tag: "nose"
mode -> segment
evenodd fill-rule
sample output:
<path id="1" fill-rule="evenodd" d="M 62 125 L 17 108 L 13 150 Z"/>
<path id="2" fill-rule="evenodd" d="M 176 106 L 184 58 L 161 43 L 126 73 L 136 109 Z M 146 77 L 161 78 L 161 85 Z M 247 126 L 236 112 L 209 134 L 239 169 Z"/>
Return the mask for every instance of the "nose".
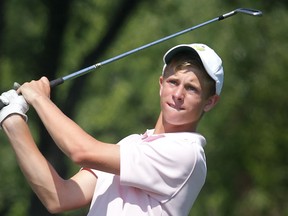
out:
<path id="1" fill-rule="evenodd" d="M 175 89 L 173 96 L 173 98 L 179 101 L 182 101 L 184 99 L 185 91 L 184 87 L 180 85 Z"/>

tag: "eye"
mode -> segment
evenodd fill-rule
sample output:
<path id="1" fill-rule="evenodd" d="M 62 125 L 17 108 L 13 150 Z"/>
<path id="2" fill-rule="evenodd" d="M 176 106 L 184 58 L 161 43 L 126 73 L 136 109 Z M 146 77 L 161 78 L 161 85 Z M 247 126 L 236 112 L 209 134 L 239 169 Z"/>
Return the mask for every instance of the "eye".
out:
<path id="1" fill-rule="evenodd" d="M 198 90 L 195 86 L 191 85 L 187 85 L 186 88 L 187 91 L 192 92 L 197 92 Z"/>
<path id="2" fill-rule="evenodd" d="M 178 83 L 178 81 L 174 79 L 168 79 L 167 82 L 172 85 L 177 85 Z"/>

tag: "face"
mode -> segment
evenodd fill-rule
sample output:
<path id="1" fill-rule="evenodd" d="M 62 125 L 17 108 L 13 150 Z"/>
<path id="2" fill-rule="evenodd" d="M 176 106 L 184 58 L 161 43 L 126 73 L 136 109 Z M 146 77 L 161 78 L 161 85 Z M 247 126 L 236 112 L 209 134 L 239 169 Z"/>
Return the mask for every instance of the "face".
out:
<path id="1" fill-rule="evenodd" d="M 163 119 L 163 123 L 173 126 L 180 126 L 189 128 L 193 131 L 196 130 L 197 124 L 201 118 L 202 114 L 210 110 L 216 103 L 218 99 L 217 95 L 207 97 L 207 89 L 206 84 L 203 77 L 203 71 L 192 65 L 176 72 L 172 68 L 168 70 L 164 78 L 160 76 L 160 101 L 162 112 Z"/>

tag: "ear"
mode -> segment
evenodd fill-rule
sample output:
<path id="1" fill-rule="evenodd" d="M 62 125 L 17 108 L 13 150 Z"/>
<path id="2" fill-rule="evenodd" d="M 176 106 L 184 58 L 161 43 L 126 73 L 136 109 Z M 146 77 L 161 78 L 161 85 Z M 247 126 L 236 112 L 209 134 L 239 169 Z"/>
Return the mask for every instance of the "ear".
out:
<path id="1" fill-rule="evenodd" d="M 159 81 L 159 87 L 160 85 L 159 93 L 161 97 L 161 94 L 163 86 L 163 80 L 164 80 L 163 76 L 160 76 Z"/>
<path id="2" fill-rule="evenodd" d="M 215 94 L 215 95 L 212 96 L 208 98 L 204 107 L 204 111 L 207 112 L 211 110 L 218 102 L 220 98 L 220 96 Z"/>

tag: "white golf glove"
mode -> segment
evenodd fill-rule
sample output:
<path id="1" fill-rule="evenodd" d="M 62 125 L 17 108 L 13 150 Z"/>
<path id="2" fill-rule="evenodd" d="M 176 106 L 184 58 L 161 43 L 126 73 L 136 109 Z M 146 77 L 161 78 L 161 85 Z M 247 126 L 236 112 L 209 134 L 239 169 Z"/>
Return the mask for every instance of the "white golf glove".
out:
<path id="1" fill-rule="evenodd" d="M 18 93 L 14 90 L 10 90 L 1 94 L 0 99 L 6 106 L 3 107 L 0 111 L 0 125 L 2 129 L 2 122 L 9 116 L 13 114 L 17 114 L 22 116 L 26 122 L 28 121 L 28 117 L 27 117 L 26 113 L 29 109 L 29 106 L 25 100 L 23 96 L 16 94 Z"/>

